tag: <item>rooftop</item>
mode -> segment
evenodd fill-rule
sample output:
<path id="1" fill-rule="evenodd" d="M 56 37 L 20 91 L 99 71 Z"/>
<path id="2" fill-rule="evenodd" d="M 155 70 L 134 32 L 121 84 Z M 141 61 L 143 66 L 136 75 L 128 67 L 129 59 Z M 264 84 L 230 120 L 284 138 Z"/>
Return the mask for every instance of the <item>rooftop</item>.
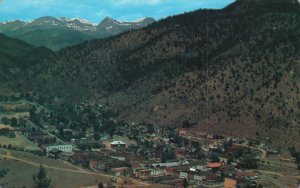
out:
<path id="1" fill-rule="evenodd" d="M 113 145 L 126 145 L 126 143 L 122 141 L 114 141 L 110 143 Z"/>
<path id="2" fill-rule="evenodd" d="M 172 162 L 168 163 L 156 163 L 151 165 L 151 166 L 156 167 L 160 166 L 161 167 L 174 167 L 180 165 L 176 162 Z"/>
<path id="3" fill-rule="evenodd" d="M 209 168 L 220 168 L 221 167 L 221 163 L 219 162 L 213 162 L 215 163 L 210 163 L 206 166 Z"/>

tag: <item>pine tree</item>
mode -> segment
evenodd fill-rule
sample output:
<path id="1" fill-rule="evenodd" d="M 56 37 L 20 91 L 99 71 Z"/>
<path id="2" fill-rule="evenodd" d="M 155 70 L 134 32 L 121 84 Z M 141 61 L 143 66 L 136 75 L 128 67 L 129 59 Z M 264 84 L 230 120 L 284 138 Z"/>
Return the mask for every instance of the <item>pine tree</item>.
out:
<path id="1" fill-rule="evenodd" d="M 36 188 L 50 188 L 51 179 L 48 179 L 47 176 L 47 172 L 45 168 L 41 165 L 40 164 L 40 168 L 37 174 L 33 175 L 34 185 L 33 187 Z"/>
<path id="2" fill-rule="evenodd" d="M 98 188 L 104 188 L 104 186 L 102 182 L 101 181 L 98 185 Z"/>
<path id="3" fill-rule="evenodd" d="M 185 180 L 184 178 L 183 182 L 183 186 L 184 188 L 188 188 L 189 184 L 186 178 Z"/>

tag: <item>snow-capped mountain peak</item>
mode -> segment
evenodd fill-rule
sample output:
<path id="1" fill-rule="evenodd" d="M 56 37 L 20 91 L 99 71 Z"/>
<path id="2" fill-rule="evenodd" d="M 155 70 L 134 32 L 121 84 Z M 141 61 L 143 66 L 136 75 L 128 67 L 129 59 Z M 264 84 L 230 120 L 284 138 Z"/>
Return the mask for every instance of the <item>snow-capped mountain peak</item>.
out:
<path id="1" fill-rule="evenodd" d="M 153 18 L 148 17 L 142 18 L 132 21 L 123 21 L 115 19 L 110 17 L 106 17 L 100 24 L 113 23 L 122 25 L 125 24 L 133 24 L 145 22 L 155 22 L 155 19 Z"/>
<path id="2" fill-rule="evenodd" d="M 85 19 L 79 18 L 72 18 L 63 17 L 59 18 L 61 21 L 68 22 L 79 22 L 83 24 L 96 26 L 97 24 L 91 22 Z"/>
<path id="3" fill-rule="evenodd" d="M 97 27 L 97 31 L 104 32 L 111 34 L 116 34 L 129 30 L 135 29 L 139 29 L 148 25 L 156 21 L 152 18 L 142 18 L 132 21 L 121 21 L 110 17 L 106 17 Z"/>
<path id="4" fill-rule="evenodd" d="M 84 32 L 95 32 L 100 33 L 101 36 L 107 36 L 117 34 L 126 31 L 134 29 L 139 29 L 148 25 L 156 21 L 152 18 L 146 17 L 147 18 L 142 18 L 132 21 L 120 21 L 110 17 L 107 17 L 100 22 L 99 24 L 95 24 L 85 19 L 79 18 L 73 18 L 63 17 L 57 18 L 49 16 L 45 16 L 36 19 L 30 22 L 25 22 L 17 20 L 12 21 L 0 22 L 0 32 L 12 31 L 24 28 L 30 27 L 47 29 L 52 28 L 62 28 Z"/>
<path id="5" fill-rule="evenodd" d="M 26 22 L 18 20 L 10 20 L 8 21 L 0 22 L 0 24 L 4 24 L 2 25 L 9 24 L 16 24 L 21 23 L 25 24 L 29 22 Z"/>
<path id="6" fill-rule="evenodd" d="M 63 27 L 73 29 L 79 31 L 96 31 L 96 24 L 94 24 L 90 22 L 87 20 L 79 18 L 69 18 L 65 17 L 57 18 L 46 16 L 47 17 L 42 17 L 35 20 L 34 20 L 27 25 L 32 26 L 38 26 L 43 27 L 41 26 L 52 27 Z"/>

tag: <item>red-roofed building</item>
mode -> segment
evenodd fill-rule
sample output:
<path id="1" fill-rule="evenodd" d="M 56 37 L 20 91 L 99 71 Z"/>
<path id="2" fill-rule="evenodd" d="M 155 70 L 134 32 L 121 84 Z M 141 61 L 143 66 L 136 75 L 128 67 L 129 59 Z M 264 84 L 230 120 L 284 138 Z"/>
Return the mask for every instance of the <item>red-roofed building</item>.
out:
<path id="1" fill-rule="evenodd" d="M 216 169 L 220 168 L 222 164 L 219 162 L 215 162 L 213 163 L 209 163 L 207 166 L 207 167 L 212 169 Z"/>

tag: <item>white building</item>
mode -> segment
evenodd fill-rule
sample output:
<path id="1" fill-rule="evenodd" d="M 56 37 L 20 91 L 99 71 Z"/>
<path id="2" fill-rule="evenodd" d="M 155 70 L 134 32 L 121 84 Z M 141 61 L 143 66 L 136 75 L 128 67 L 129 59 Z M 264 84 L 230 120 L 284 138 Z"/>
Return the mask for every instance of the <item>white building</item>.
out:
<path id="1" fill-rule="evenodd" d="M 188 179 L 188 173 L 186 172 L 180 172 L 180 179 Z"/>
<path id="2" fill-rule="evenodd" d="M 73 146 L 71 145 L 50 145 L 46 147 L 46 151 L 47 153 L 53 150 L 58 150 L 64 152 L 72 152 L 73 150 Z"/>
<path id="3" fill-rule="evenodd" d="M 125 147 L 126 147 L 126 143 L 122 141 L 114 141 L 112 142 L 111 143 L 111 148 Z"/>

